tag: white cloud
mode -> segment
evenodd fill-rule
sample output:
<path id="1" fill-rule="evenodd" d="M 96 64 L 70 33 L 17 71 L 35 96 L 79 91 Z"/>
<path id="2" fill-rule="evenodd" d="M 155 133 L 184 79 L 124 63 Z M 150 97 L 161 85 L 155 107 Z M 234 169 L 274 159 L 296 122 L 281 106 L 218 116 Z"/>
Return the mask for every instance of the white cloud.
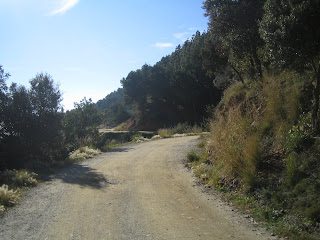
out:
<path id="1" fill-rule="evenodd" d="M 77 4 L 78 4 L 79 0 L 58 0 L 57 3 L 58 6 L 56 10 L 54 10 L 49 14 L 52 15 L 63 14 L 72 8 Z"/>
<path id="2" fill-rule="evenodd" d="M 180 39 L 184 39 L 188 37 L 186 36 L 188 36 L 192 33 L 190 32 L 180 32 L 182 33 L 178 33 L 174 34 L 174 37 Z"/>
<path id="3" fill-rule="evenodd" d="M 172 43 L 158 43 L 154 44 L 155 47 L 160 48 L 169 48 L 174 46 L 174 44 Z"/>
<path id="4" fill-rule="evenodd" d="M 195 34 L 192 32 L 180 32 L 182 33 L 178 33 L 174 34 L 174 37 L 182 41 L 183 42 L 192 36 L 192 34 Z"/>

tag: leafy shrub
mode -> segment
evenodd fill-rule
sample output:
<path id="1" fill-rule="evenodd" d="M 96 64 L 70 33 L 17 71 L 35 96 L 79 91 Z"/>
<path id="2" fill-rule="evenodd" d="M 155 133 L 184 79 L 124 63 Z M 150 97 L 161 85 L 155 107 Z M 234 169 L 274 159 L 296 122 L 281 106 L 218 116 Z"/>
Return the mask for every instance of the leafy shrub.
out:
<path id="1" fill-rule="evenodd" d="M 178 125 L 173 128 L 172 127 L 173 134 L 181 134 L 185 133 L 192 132 L 192 130 L 191 126 L 186 123 L 179 123 Z"/>
<path id="2" fill-rule="evenodd" d="M 115 139 L 111 139 L 113 140 L 107 140 L 104 145 L 105 146 L 101 147 L 101 151 L 105 152 L 108 151 L 113 148 L 122 143 L 120 143 L 120 142 Z"/>
<path id="3" fill-rule="evenodd" d="M 201 133 L 202 131 L 201 127 L 200 127 L 196 125 L 192 126 L 187 123 L 179 123 L 179 124 L 172 128 L 172 133 L 175 134 L 193 133 Z"/>
<path id="4" fill-rule="evenodd" d="M 20 199 L 20 194 L 18 191 L 10 190 L 9 189 L 8 185 L 3 184 L 0 188 L 0 205 L 7 206 L 12 206 L 18 203 Z"/>
<path id="5" fill-rule="evenodd" d="M 187 161 L 189 162 L 193 162 L 198 161 L 200 160 L 200 156 L 194 151 L 192 151 L 188 153 L 187 157 Z"/>
<path id="6" fill-rule="evenodd" d="M 308 114 L 302 114 L 297 124 L 292 127 L 288 132 L 287 136 L 286 137 L 286 142 L 285 146 L 288 153 L 293 151 L 298 152 L 302 151 L 304 147 L 306 147 L 307 144 L 311 145 L 311 137 L 313 133 L 311 119 L 311 115 L 310 113 Z"/>

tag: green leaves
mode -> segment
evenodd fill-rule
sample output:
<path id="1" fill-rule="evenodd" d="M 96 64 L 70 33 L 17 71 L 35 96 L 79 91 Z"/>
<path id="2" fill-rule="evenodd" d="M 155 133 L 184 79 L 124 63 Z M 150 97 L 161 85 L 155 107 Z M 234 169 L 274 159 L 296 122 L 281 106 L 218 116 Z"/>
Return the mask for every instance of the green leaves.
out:
<path id="1" fill-rule="evenodd" d="M 153 128 L 157 128 L 166 126 L 169 127 L 181 122 L 187 122 L 191 124 L 199 123 L 207 116 L 206 105 L 216 105 L 220 99 L 221 93 L 213 84 L 213 77 L 207 74 L 208 70 L 204 68 L 205 56 L 204 52 L 205 42 L 208 37 L 207 33 L 196 32 L 194 36 L 176 49 L 171 55 L 165 57 L 153 66 L 145 65 L 140 69 L 130 73 L 126 78 L 122 80 L 123 89 L 128 103 L 135 103 L 140 113 L 144 114 L 145 122 L 149 121 Z"/>
<path id="2" fill-rule="evenodd" d="M 66 137 L 66 141 L 68 144 L 75 145 L 73 148 L 78 148 L 82 143 L 83 141 L 87 142 L 84 144 L 94 144 L 95 139 L 98 133 L 97 127 L 101 122 L 101 115 L 98 109 L 92 101 L 91 99 L 88 100 L 85 98 L 79 102 L 81 103 L 75 103 L 75 109 L 66 112 L 63 120 L 64 124 L 64 129 Z"/>
<path id="3" fill-rule="evenodd" d="M 6 153 L 6 158 L 4 161 L 4 167 L 11 168 L 17 168 L 24 167 L 31 161 L 37 160 L 44 161 L 49 161 L 61 157 L 64 151 L 62 129 L 62 109 L 60 104 L 61 100 L 61 94 L 58 88 L 54 83 L 51 77 L 46 74 L 38 74 L 35 78 L 30 81 L 30 90 L 23 86 L 19 86 L 13 82 L 9 89 L 6 86 L 4 80 L 9 77 L 9 74 L 5 74 L 1 68 L 1 99 L 0 104 L 1 114 L 0 125 L 1 123 L 0 151 Z"/>
<path id="4" fill-rule="evenodd" d="M 205 15 L 209 17 L 209 28 L 215 37 L 217 42 L 220 42 L 222 47 L 228 52 L 228 62 L 238 73 L 236 74 L 247 74 L 252 77 L 256 75 L 260 77 L 262 76 L 262 72 L 261 63 L 258 54 L 258 50 L 264 45 L 259 35 L 258 26 L 257 22 L 261 19 L 263 14 L 262 7 L 265 1 L 263 0 L 245 0 L 241 1 L 225 0 L 208 0 L 204 2 L 204 9 L 207 11 Z M 245 62 L 241 65 L 237 66 L 240 61 Z"/>
<path id="5" fill-rule="evenodd" d="M 320 30 L 318 26 L 320 19 L 320 13 L 318 10 L 320 6 L 319 1 L 309 0 L 282 0 L 278 1 L 274 0 L 267 0 L 264 6 L 265 13 L 260 23 L 260 34 L 266 44 L 266 48 L 269 58 L 276 64 L 280 64 L 285 67 L 291 66 L 297 69 L 297 68 L 304 69 L 307 64 L 315 68 L 319 69 L 320 46 Z"/>

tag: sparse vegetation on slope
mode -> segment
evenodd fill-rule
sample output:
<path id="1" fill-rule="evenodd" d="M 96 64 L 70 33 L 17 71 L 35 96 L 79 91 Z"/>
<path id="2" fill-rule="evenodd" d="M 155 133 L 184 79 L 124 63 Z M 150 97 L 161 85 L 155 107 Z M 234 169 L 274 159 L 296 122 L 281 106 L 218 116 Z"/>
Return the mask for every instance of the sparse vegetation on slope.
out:
<path id="1" fill-rule="evenodd" d="M 319 239 L 320 233 L 320 221 L 319 217 L 320 209 L 317 202 L 320 197 L 320 166 L 319 162 L 320 142 L 315 136 L 310 110 L 310 104 L 312 100 L 312 92 L 308 86 L 311 78 L 307 75 L 301 75 L 290 72 L 274 76 L 265 77 L 263 81 L 245 81 L 244 85 L 236 84 L 231 86 L 226 92 L 222 102 L 216 110 L 214 119 L 211 124 L 211 135 L 202 146 L 204 150 L 203 156 L 195 157 L 193 152 L 189 157 L 189 163 L 195 172 L 205 183 L 228 193 L 229 199 L 233 199 L 236 204 L 251 208 L 252 214 L 269 223 L 277 233 L 287 236 L 291 239 Z"/>

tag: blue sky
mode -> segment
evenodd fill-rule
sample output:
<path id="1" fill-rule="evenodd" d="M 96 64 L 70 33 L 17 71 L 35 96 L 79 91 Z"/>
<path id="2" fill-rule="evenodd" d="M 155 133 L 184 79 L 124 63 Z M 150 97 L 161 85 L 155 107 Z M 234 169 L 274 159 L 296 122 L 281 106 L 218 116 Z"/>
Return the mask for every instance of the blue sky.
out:
<path id="1" fill-rule="evenodd" d="M 152 65 L 159 61 L 163 57 L 173 52 L 178 44 L 182 44 L 198 30 L 202 32 L 207 29 L 207 18 L 203 17 L 202 0 L 0 0 L 0 18 L 2 34 L 0 40 L 0 65 L 12 75 L 7 83 L 15 82 L 29 87 L 29 81 L 38 73 L 43 72 L 51 75 L 63 93 L 63 104 L 66 109 L 72 109 L 74 102 L 79 102 L 83 97 L 92 98 L 94 102 L 103 98 L 109 93 L 121 87 L 120 80 L 130 72 L 139 69 L 145 63 Z"/>

